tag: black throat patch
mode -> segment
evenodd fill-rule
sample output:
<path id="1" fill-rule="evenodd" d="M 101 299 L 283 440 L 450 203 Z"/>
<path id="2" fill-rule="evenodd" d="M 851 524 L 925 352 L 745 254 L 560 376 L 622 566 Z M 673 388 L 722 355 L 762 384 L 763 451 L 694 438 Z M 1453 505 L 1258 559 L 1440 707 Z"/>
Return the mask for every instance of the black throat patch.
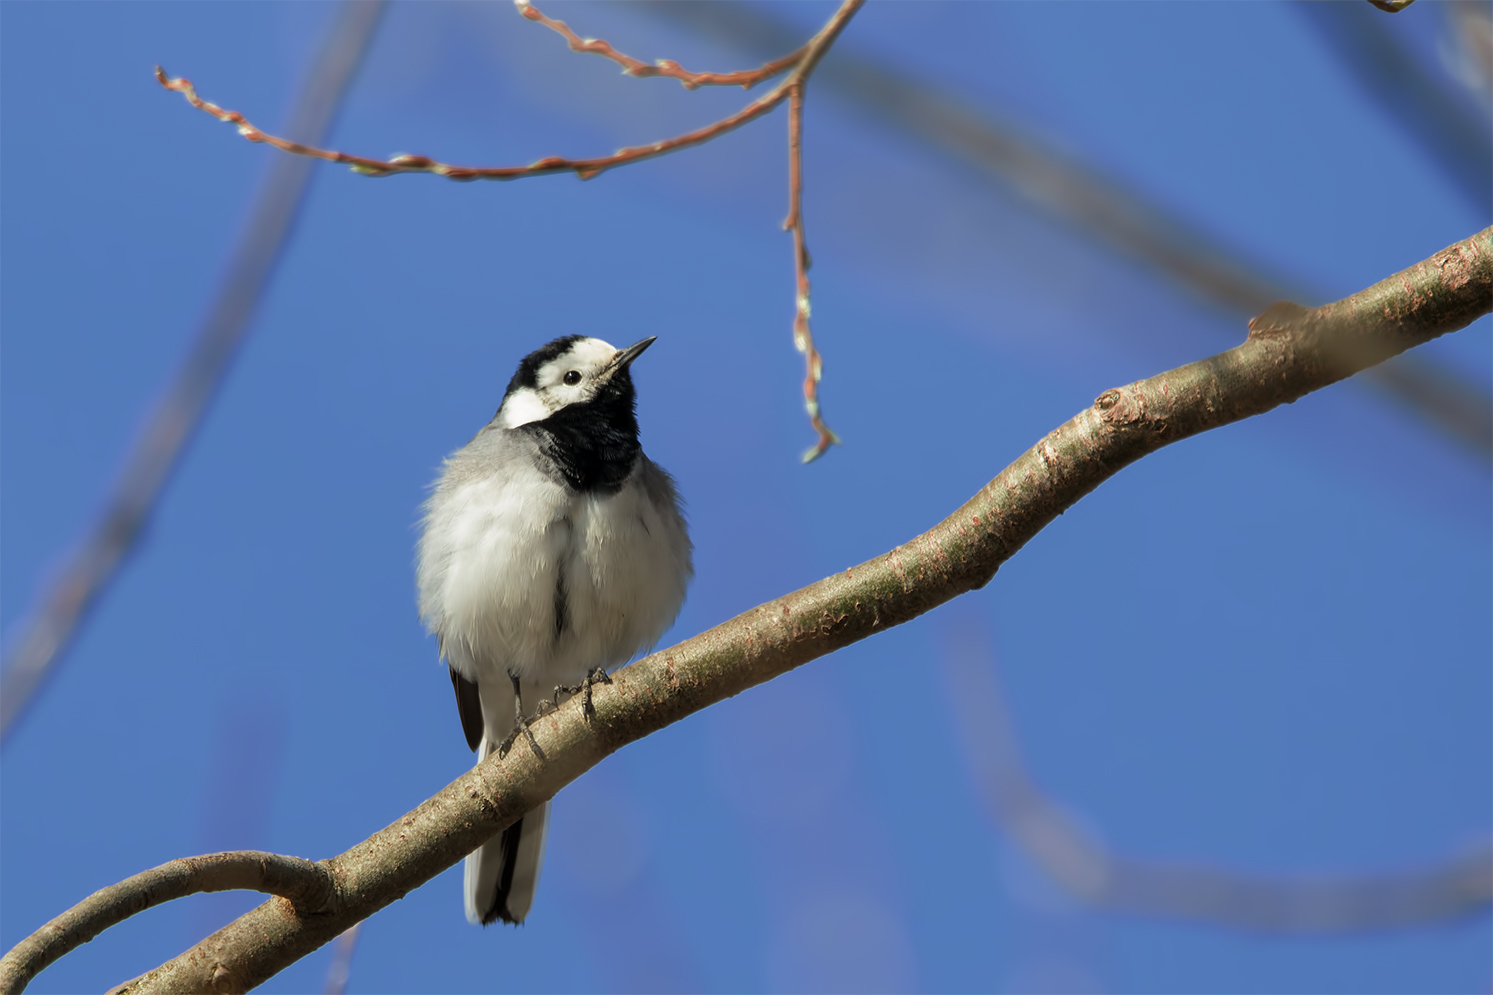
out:
<path id="1" fill-rule="evenodd" d="M 618 491 L 631 472 L 641 450 L 635 409 L 636 397 L 629 369 L 617 371 L 590 401 L 569 405 L 545 419 L 520 426 L 520 430 L 534 433 L 542 452 L 552 464 L 550 472 L 576 491 L 610 494 Z"/>

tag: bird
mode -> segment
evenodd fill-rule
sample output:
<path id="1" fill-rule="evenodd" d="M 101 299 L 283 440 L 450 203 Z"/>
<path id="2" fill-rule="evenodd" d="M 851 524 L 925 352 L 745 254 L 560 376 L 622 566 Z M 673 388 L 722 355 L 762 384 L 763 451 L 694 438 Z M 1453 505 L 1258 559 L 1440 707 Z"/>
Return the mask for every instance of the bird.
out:
<path id="1" fill-rule="evenodd" d="M 656 643 L 677 617 L 693 574 L 692 546 L 675 480 L 641 449 L 631 365 L 657 338 L 654 335 L 620 350 L 598 338 L 570 334 L 550 341 L 521 360 L 495 415 L 467 444 L 447 458 L 425 504 L 416 567 L 420 616 L 448 666 L 464 735 L 479 764 L 512 741 L 538 702 L 585 689 L 588 703 L 592 683 Z M 465 917 L 473 923 L 523 923 L 531 908 L 542 866 L 550 804 L 529 812 L 465 859 L 464 878 Z"/>

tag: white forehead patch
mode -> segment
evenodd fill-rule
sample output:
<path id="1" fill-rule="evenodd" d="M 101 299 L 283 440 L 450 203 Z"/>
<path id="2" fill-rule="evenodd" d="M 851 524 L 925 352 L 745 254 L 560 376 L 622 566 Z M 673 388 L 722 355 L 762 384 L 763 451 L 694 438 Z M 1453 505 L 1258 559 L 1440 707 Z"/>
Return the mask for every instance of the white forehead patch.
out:
<path id="1" fill-rule="evenodd" d="M 566 371 L 575 370 L 584 373 L 594 373 L 608 364 L 618 351 L 613 345 L 596 338 L 585 338 L 576 342 L 562 355 L 540 367 L 537 376 L 538 385 L 541 390 L 561 383 Z"/>

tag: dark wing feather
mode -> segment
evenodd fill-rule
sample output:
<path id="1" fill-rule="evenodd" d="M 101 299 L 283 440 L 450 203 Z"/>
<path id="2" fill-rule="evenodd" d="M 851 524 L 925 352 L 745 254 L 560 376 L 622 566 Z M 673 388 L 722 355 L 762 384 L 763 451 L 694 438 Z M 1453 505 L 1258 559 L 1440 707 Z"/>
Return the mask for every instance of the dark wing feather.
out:
<path id="1" fill-rule="evenodd" d="M 454 688 L 463 731 L 470 749 L 476 751 L 481 743 L 484 725 L 478 685 L 451 669 L 450 674 Z"/>

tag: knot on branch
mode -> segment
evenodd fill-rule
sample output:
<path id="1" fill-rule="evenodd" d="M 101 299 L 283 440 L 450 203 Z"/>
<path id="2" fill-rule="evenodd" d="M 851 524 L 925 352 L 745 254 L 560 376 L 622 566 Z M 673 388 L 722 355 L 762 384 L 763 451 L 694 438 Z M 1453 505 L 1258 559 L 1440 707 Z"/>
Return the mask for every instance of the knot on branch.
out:
<path id="1" fill-rule="evenodd" d="M 1133 425 L 1146 419 L 1147 414 L 1145 396 L 1133 385 L 1126 388 L 1112 389 L 1097 397 L 1093 405 L 1100 413 L 1102 419 L 1106 424 L 1116 427 Z"/>

